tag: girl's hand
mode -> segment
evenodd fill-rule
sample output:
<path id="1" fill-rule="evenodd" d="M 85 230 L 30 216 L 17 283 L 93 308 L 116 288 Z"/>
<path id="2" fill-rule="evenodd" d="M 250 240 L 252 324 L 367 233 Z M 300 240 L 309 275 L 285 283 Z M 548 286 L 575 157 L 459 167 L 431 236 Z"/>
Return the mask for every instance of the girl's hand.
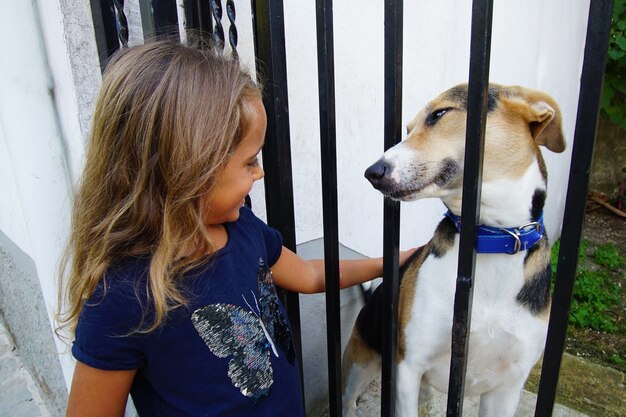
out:
<path id="1" fill-rule="evenodd" d="M 407 261 L 420 247 L 415 247 L 405 251 L 400 251 L 399 256 L 399 266 L 402 267 Z"/>

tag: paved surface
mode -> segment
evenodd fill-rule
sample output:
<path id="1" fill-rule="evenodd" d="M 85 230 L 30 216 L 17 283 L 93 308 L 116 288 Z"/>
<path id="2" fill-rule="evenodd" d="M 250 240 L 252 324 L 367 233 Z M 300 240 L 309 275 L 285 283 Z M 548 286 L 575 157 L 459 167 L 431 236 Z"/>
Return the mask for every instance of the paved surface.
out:
<path id="1" fill-rule="evenodd" d="M 358 401 L 357 412 L 357 417 L 373 417 L 380 416 L 380 396 L 381 392 L 379 379 L 372 382 L 372 383 Z M 446 415 L 446 397 L 443 395 L 438 395 L 430 402 L 428 406 L 420 411 L 420 417 L 438 417 Z M 515 417 L 533 417 L 536 403 L 536 395 L 527 391 L 523 391 Z M 479 401 L 478 397 L 464 399 L 463 417 L 474 417 L 478 416 L 478 407 Z M 587 417 L 587 415 L 565 407 L 556 403 L 551 417 Z M 329 415 L 327 406 L 322 406 L 307 414 L 310 417 L 328 417 Z"/>
<path id="2" fill-rule="evenodd" d="M 0 320 L 0 417 L 51 417 L 51 415 L 45 406 L 36 384 L 33 378 L 30 374 L 23 366 L 18 355 L 17 348 L 11 336 L 7 331 L 3 323 Z"/>

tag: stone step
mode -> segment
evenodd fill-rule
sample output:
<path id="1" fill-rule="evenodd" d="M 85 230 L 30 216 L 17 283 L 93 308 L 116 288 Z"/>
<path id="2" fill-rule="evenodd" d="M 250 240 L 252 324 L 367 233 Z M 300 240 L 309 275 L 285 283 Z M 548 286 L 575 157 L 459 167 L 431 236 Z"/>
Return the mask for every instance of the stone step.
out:
<path id="1" fill-rule="evenodd" d="M 0 417 L 52 417 L 45 405 L 35 380 L 25 368 L 20 360 L 17 348 L 12 337 L 5 327 L 4 323 L 0 319 Z"/>

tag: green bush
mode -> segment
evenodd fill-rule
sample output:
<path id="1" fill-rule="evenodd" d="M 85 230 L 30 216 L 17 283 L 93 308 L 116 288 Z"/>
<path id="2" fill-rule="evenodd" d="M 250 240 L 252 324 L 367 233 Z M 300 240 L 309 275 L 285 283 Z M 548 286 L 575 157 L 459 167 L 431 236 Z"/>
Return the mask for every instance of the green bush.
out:
<path id="1" fill-rule="evenodd" d="M 570 324 L 574 325 L 580 328 L 589 328 L 610 333 L 617 331 L 615 319 L 612 315 L 607 313 L 615 303 L 619 302 L 619 297 L 617 294 L 618 286 L 611 282 L 607 273 L 601 270 L 595 271 L 583 270 L 577 272 L 569 319 Z"/>
<path id="2" fill-rule="evenodd" d="M 609 269 L 610 270 L 615 270 L 622 267 L 626 266 L 626 261 L 618 254 L 616 246 L 610 242 L 605 244 L 598 247 L 593 255 L 593 259 L 596 264 Z"/>
<path id="3" fill-rule="evenodd" d="M 626 130 L 626 0 L 614 0 L 614 4 L 605 74 L 603 93 L 601 105 L 601 114 L 610 121 Z"/>
<path id="4" fill-rule="evenodd" d="M 624 266 L 626 262 L 618 253 L 614 245 L 610 243 L 598 247 L 591 258 L 595 264 L 594 268 L 589 268 L 583 264 L 587 258 L 588 241 L 583 240 L 580 245 L 577 267 L 569 318 L 569 324 L 581 328 L 589 328 L 610 333 L 618 330 L 617 319 L 611 312 L 612 308 L 620 303 L 619 286 L 612 280 L 611 271 Z M 560 240 L 553 246 L 551 255 L 553 274 L 553 278 L 556 270 Z"/>

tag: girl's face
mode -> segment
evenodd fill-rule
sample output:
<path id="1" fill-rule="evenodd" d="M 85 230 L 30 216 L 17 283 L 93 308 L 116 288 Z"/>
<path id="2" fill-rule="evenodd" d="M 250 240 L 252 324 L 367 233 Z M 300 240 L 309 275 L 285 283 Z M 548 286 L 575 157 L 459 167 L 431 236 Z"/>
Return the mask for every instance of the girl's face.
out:
<path id="1" fill-rule="evenodd" d="M 238 220 L 239 210 L 244 204 L 245 197 L 251 190 L 254 182 L 264 177 L 264 172 L 259 163 L 258 157 L 264 142 L 267 120 L 265 111 L 262 102 L 259 98 L 253 98 L 248 102 L 249 116 L 248 127 L 240 144 L 218 175 L 216 183 L 211 193 L 204 197 L 202 205 L 204 210 L 203 217 L 204 223 L 208 227 Z"/>

